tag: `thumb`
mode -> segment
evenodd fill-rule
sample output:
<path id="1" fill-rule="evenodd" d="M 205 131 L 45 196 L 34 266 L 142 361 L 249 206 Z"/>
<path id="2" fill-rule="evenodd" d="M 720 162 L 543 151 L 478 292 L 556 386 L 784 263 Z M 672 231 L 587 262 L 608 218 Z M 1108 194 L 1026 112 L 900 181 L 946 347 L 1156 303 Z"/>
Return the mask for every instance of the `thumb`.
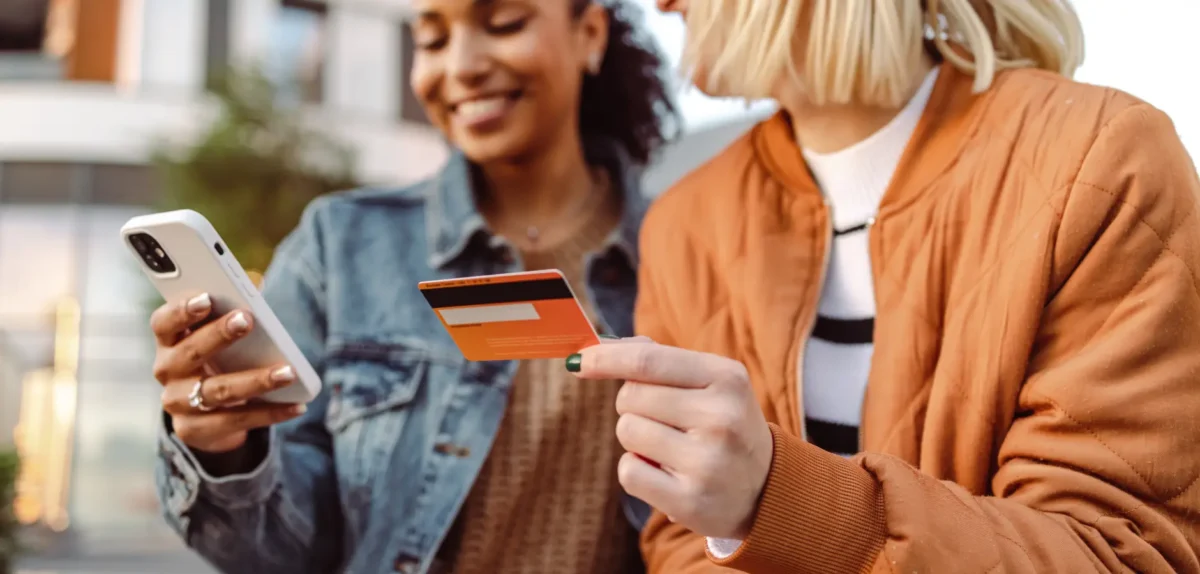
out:
<path id="1" fill-rule="evenodd" d="M 653 340 L 645 336 L 639 336 L 623 338 L 605 334 L 599 335 L 600 345 L 624 344 L 629 343 L 653 343 Z M 593 345 L 580 350 L 580 351 L 567 357 L 566 362 L 566 367 L 569 372 L 576 373 L 580 370 L 582 363 L 582 352 L 589 348 L 596 347 Z"/>

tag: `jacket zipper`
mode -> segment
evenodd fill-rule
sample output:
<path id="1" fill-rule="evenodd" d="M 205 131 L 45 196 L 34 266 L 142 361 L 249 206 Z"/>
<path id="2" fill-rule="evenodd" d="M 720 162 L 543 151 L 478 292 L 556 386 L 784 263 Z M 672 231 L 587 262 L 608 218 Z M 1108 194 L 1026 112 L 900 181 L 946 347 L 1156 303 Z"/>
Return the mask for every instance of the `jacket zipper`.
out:
<path id="1" fill-rule="evenodd" d="M 871 259 L 871 234 L 876 222 L 876 217 L 872 216 L 867 219 L 864 233 L 866 234 L 868 250 L 867 255 L 868 263 L 872 285 L 872 297 L 875 298 L 875 291 L 874 287 L 875 277 L 873 261 Z M 860 403 L 860 413 L 859 422 L 857 426 L 857 434 L 858 436 L 857 449 L 859 453 L 863 452 L 864 448 L 862 431 L 865 420 L 866 392 L 869 385 L 869 379 L 867 384 L 864 388 L 864 393 Z M 874 345 L 874 337 L 872 333 L 872 345 Z M 875 316 L 878 317 L 878 309 L 876 309 Z"/>
<path id="2" fill-rule="evenodd" d="M 803 404 L 804 381 L 803 377 L 807 343 L 811 338 L 817 320 L 820 298 L 824 288 L 824 282 L 826 278 L 834 235 L 834 231 L 832 223 L 832 207 L 827 198 L 822 195 L 822 201 L 826 214 L 826 242 L 823 254 L 815 301 L 810 301 L 812 311 L 801 337 L 792 347 L 792 352 L 797 358 L 795 372 L 796 376 L 797 404 L 793 406 L 797 410 L 801 440 L 808 441 L 806 420 Z"/>

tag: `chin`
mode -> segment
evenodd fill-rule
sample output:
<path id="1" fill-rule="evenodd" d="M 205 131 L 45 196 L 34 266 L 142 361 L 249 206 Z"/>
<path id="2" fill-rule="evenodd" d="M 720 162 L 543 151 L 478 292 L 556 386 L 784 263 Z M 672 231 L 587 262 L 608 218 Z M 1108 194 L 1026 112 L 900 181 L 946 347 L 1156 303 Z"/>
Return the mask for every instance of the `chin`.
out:
<path id="1" fill-rule="evenodd" d="M 526 138 L 521 137 L 517 134 L 510 134 L 502 132 L 483 136 L 463 135 L 456 138 L 453 143 L 472 163 L 481 164 L 514 159 L 528 154 L 530 147 Z"/>
<path id="2" fill-rule="evenodd" d="M 689 76 L 690 81 L 695 89 L 707 96 L 717 98 L 729 97 L 724 93 L 715 86 L 709 85 L 709 74 L 702 68 L 695 68 Z"/>
<path id="3" fill-rule="evenodd" d="M 694 83 L 693 86 L 696 90 L 705 96 L 712 98 L 726 98 L 731 96 L 722 92 L 722 91 L 702 83 Z"/>

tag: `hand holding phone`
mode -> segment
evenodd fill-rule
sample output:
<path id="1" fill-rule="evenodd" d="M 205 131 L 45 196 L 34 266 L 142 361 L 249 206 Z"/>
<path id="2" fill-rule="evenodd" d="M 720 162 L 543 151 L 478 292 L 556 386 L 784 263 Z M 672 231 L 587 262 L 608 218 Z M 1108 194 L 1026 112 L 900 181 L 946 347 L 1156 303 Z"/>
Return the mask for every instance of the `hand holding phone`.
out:
<path id="1" fill-rule="evenodd" d="M 305 412 L 305 405 L 262 401 L 265 395 L 296 383 L 296 374 L 293 366 L 282 364 L 240 371 L 215 374 L 210 365 L 219 353 L 247 337 L 255 328 L 253 316 L 243 310 L 233 310 L 222 315 L 215 313 L 210 295 L 202 294 L 191 298 L 171 301 L 158 308 L 152 315 L 151 326 L 157 341 L 154 376 L 163 386 L 162 407 L 171 416 L 174 433 L 188 446 L 206 453 L 221 453 L 239 449 L 245 442 L 249 431 L 288 420 Z"/>
<path id="2" fill-rule="evenodd" d="M 123 240 L 142 265 L 143 272 L 168 302 L 153 313 L 150 323 L 157 343 L 154 377 L 164 386 L 163 408 L 171 416 L 176 436 L 199 451 L 214 453 L 235 450 L 245 442 L 248 430 L 268 426 L 298 416 L 320 390 L 320 379 L 209 222 L 195 211 L 181 210 L 132 218 L 121 230 Z"/>

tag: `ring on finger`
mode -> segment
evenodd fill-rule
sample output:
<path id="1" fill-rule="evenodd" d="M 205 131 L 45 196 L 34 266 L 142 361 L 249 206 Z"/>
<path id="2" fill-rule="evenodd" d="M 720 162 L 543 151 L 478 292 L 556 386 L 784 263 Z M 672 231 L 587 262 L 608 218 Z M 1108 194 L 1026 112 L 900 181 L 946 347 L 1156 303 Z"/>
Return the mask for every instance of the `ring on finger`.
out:
<path id="1" fill-rule="evenodd" d="M 213 408 L 205 404 L 203 396 L 203 387 L 206 377 L 201 376 L 195 383 L 188 397 L 188 402 L 189 406 L 202 412 L 208 412 L 213 410 Z"/>

